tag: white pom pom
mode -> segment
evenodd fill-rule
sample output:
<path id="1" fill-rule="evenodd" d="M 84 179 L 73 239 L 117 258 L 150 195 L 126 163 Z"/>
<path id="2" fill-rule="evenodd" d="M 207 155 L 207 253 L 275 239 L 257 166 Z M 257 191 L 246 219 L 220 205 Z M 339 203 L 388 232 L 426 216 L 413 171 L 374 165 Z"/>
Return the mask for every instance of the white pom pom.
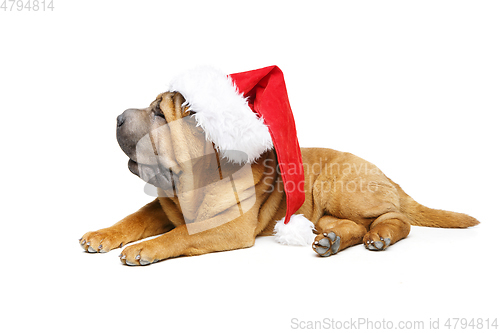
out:
<path id="1" fill-rule="evenodd" d="M 275 240 L 280 243 L 286 245 L 298 245 L 302 246 L 311 245 L 314 240 L 315 236 L 313 232 L 314 228 L 314 224 L 306 218 L 301 214 L 292 215 L 292 216 L 288 224 L 284 224 L 285 217 L 277 222 L 274 229 Z"/>

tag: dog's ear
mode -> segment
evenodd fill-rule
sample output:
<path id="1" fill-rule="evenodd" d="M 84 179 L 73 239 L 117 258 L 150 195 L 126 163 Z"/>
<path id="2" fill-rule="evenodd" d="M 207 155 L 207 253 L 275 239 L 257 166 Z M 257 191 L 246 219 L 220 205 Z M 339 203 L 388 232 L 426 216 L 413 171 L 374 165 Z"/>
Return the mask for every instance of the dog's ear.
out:
<path id="1" fill-rule="evenodd" d="M 190 115 L 190 111 L 185 99 L 181 93 L 174 91 L 170 91 L 159 95 L 156 101 L 152 103 L 152 106 L 155 110 L 157 106 L 159 112 L 162 112 L 167 122 L 178 120 Z"/>

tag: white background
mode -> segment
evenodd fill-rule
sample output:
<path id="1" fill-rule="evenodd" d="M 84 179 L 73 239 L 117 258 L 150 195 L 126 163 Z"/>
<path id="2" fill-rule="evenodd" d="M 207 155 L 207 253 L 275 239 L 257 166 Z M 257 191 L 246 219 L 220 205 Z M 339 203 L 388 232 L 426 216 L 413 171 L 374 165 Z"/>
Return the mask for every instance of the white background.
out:
<path id="1" fill-rule="evenodd" d="M 54 12 L 0 11 L 0 70 L 2 227 L 0 244 L 2 259 L 0 328 L 6 332 L 42 331 L 47 332 L 291 332 L 293 317 L 300 321 L 367 319 L 374 321 L 423 321 L 428 329 L 429 319 L 439 319 L 442 330 L 448 317 L 499 318 L 498 257 L 498 161 L 500 93 L 500 4 L 496 1 L 206 1 L 54 1 Z M 330 258 L 317 258 L 310 248 L 281 246 L 268 237 L 259 239 L 251 249 L 169 260 L 146 267 L 121 266 L 117 250 L 105 255 L 83 253 L 77 241 L 86 231 L 107 227 L 151 200 L 143 191 L 144 183 L 127 170 L 127 160 L 115 140 L 116 116 L 129 107 L 147 107 L 175 73 L 200 64 L 211 64 L 230 74 L 276 64 L 284 71 L 301 145 L 327 147 L 351 152 L 376 164 L 420 203 L 431 207 L 468 213 L 483 223 L 465 231 L 414 227 L 409 237 L 379 254 L 357 246 Z"/>

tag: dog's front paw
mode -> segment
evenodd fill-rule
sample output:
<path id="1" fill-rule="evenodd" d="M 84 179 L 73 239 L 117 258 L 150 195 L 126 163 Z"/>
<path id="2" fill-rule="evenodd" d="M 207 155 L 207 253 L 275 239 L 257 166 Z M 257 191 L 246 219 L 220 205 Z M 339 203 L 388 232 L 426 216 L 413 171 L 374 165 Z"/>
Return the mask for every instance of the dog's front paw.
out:
<path id="1" fill-rule="evenodd" d="M 113 249 L 120 247 L 124 244 L 123 235 L 117 232 L 104 229 L 92 232 L 85 233 L 79 240 L 81 246 L 86 252 L 93 253 L 104 253 L 108 252 Z"/>
<path id="2" fill-rule="evenodd" d="M 160 260 L 156 258 L 155 252 L 148 246 L 147 241 L 140 243 L 136 244 L 126 247 L 119 256 L 122 263 L 131 266 L 135 266 L 139 265 L 143 266 L 158 262 Z"/>
<path id="3" fill-rule="evenodd" d="M 322 235 L 318 235 L 312 245 L 314 251 L 320 255 L 320 256 L 325 257 L 335 254 L 339 251 L 341 241 L 340 236 L 337 236 L 333 231 L 328 233 L 323 233 Z"/>

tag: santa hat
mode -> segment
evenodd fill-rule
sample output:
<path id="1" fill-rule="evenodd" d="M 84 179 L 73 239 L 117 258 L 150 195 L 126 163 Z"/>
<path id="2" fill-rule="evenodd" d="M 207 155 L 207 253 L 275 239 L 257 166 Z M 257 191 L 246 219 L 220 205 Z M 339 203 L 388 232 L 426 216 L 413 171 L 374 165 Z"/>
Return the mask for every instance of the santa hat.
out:
<path id="1" fill-rule="evenodd" d="M 180 92 L 185 97 L 188 110 L 193 111 L 198 125 L 202 127 L 208 140 L 212 141 L 222 157 L 236 163 L 252 163 L 264 153 L 274 147 L 277 156 L 287 202 L 286 216 L 278 222 L 275 231 L 277 240 L 284 244 L 303 245 L 312 243 L 314 225 L 302 216 L 293 215 L 305 201 L 303 164 L 293 116 L 289 101 L 282 71 L 276 65 L 260 69 L 227 75 L 213 68 L 201 67 L 182 73 L 171 82 L 168 90 Z M 288 223 L 293 216 L 292 223 Z"/>

